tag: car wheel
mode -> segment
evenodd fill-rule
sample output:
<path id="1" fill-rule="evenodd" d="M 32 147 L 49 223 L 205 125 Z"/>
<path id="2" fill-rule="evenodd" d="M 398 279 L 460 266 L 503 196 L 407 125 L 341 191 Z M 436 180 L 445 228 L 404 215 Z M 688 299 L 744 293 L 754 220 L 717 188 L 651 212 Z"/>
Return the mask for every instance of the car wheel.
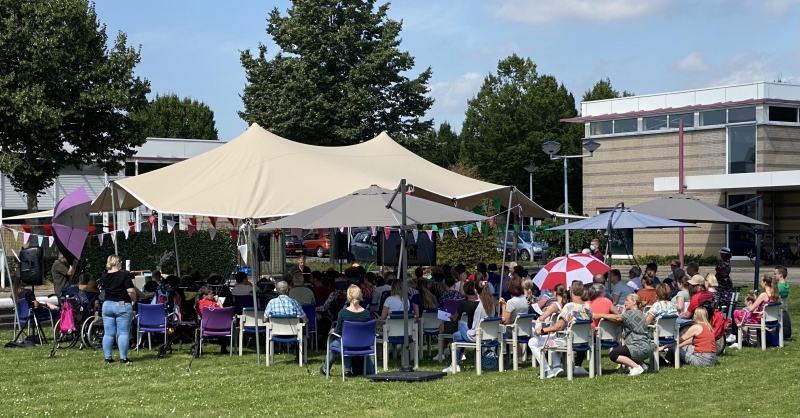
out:
<path id="1" fill-rule="evenodd" d="M 521 260 L 524 261 L 529 261 L 530 259 L 530 255 L 528 251 L 526 250 L 522 250 L 519 255 Z"/>
<path id="2" fill-rule="evenodd" d="M 319 258 L 323 258 L 325 253 L 323 248 L 318 246 L 316 249 L 316 256 Z"/>

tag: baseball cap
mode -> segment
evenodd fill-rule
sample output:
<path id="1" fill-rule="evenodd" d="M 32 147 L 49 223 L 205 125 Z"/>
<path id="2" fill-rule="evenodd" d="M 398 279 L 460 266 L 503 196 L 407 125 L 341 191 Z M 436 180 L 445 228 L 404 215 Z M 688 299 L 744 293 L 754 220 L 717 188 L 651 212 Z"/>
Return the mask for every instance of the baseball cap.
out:
<path id="1" fill-rule="evenodd" d="M 721 254 L 731 255 L 732 254 L 730 248 L 726 247 L 724 247 L 718 252 Z"/>
<path id="2" fill-rule="evenodd" d="M 702 285 L 706 282 L 705 281 L 704 277 L 698 274 L 695 275 L 687 282 L 691 285 Z"/>

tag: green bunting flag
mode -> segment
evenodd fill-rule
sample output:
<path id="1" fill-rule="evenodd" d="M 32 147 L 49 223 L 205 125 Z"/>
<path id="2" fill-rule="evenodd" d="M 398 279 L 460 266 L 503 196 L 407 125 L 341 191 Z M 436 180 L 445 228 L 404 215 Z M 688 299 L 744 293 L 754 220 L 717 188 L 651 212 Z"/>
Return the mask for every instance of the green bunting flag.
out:
<path id="1" fill-rule="evenodd" d="M 520 226 L 517 224 L 513 224 L 513 228 L 516 234 L 518 235 L 520 230 Z"/>
<path id="2" fill-rule="evenodd" d="M 492 201 L 492 204 L 494 208 L 496 214 L 501 212 L 501 201 L 500 199 L 496 199 Z"/>
<path id="3" fill-rule="evenodd" d="M 499 228 L 502 233 L 505 233 L 505 224 L 501 223 L 498 224 Z"/>
<path id="4" fill-rule="evenodd" d="M 542 228 L 544 232 L 545 236 L 549 238 L 549 227 L 547 226 L 542 226 Z"/>
<path id="5" fill-rule="evenodd" d="M 474 213 L 480 215 L 482 214 L 482 206 L 478 205 L 479 206 L 475 206 L 472 211 Z"/>
<path id="6" fill-rule="evenodd" d="M 440 230 L 439 229 L 437 224 L 436 226 L 435 224 L 431 226 L 431 230 L 436 231 Z"/>
<path id="7" fill-rule="evenodd" d="M 531 232 L 535 233 L 536 231 L 536 226 L 534 225 L 528 225 L 528 228 Z"/>

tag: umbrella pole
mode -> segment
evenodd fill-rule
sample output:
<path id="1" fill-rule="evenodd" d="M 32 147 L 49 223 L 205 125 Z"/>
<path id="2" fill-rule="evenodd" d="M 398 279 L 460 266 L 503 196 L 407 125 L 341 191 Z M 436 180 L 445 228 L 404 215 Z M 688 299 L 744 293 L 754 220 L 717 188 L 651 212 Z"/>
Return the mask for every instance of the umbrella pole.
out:
<path id="1" fill-rule="evenodd" d="M 178 250 L 177 239 L 177 229 L 173 228 L 174 249 L 175 256 L 176 260 L 176 263 L 177 273 L 180 278 L 181 276 Z"/>
<path id="2" fill-rule="evenodd" d="M 513 195 L 515 191 L 514 186 L 511 186 L 510 191 L 508 204 L 507 209 L 506 219 L 505 236 L 501 238 L 503 243 L 502 264 L 499 284 L 499 288 L 497 290 L 498 295 L 502 296 L 503 282 L 504 277 L 503 274 L 504 267 L 506 266 L 506 257 L 508 229 L 510 224 L 511 207 Z M 511 273 L 509 268 L 509 274 Z"/>
<path id="3" fill-rule="evenodd" d="M 678 149 L 679 155 L 679 175 L 678 179 L 679 183 L 679 194 L 684 194 L 684 129 L 684 123 L 683 119 L 679 119 L 679 129 L 678 133 L 679 145 Z M 679 262 L 682 269 L 684 266 L 684 246 L 685 242 L 684 231 L 684 227 L 679 227 Z"/>
<path id="4" fill-rule="evenodd" d="M 13 305 L 15 322 L 14 320 L 14 330 L 13 328 L 14 335 L 18 335 L 17 332 L 17 326 L 19 325 L 21 332 L 21 324 L 19 324 L 19 318 L 16 288 L 17 283 L 15 282 L 14 278 L 11 274 L 6 254 L 6 248 L 5 250 L 4 240 L 0 236 L 0 245 L 2 249 L 3 260 L 2 260 L 4 267 L 4 273 L 7 273 L 10 279 L 11 291 L 11 297 Z"/>
<path id="5" fill-rule="evenodd" d="M 256 278 L 260 277 L 260 262 L 259 264 L 255 247 L 253 241 L 253 237 L 252 218 L 248 224 L 247 232 L 249 255 L 249 261 L 251 268 L 251 280 L 255 322 L 256 336 L 257 362 L 260 366 L 260 335 L 258 331 L 258 322 L 260 318 L 257 317 L 258 308 Z"/>
<path id="6" fill-rule="evenodd" d="M 116 199 L 114 191 L 113 182 L 112 180 L 110 187 L 111 193 L 112 212 L 114 228 L 114 231 L 110 232 L 114 234 L 113 240 L 115 255 L 118 255 L 118 249 L 116 237 L 117 224 L 116 203 Z M 176 256 L 177 258 L 177 253 Z"/>
<path id="7" fill-rule="evenodd" d="M 406 265 L 407 261 L 406 256 L 406 198 L 406 179 L 402 179 L 400 183 L 401 204 L 400 249 L 400 271 L 397 273 L 402 276 L 403 307 L 404 331 L 401 365 L 400 372 L 410 372 L 414 370 L 409 364 L 409 355 L 408 351 L 409 341 L 409 326 L 408 307 L 410 307 L 410 302 L 408 296 L 407 269 Z M 418 340 L 417 344 L 421 343 Z"/>

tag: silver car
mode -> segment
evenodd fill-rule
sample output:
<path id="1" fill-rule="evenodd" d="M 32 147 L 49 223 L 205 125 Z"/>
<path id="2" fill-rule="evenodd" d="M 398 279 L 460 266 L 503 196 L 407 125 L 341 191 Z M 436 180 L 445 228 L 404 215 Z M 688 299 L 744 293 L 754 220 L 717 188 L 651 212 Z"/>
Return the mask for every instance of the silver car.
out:
<path id="1" fill-rule="evenodd" d="M 532 234 L 527 229 L 519 232 L 517 243 L 517 254 L 520 260 L 524 261 L 528 261 L 532 260 L 532 257 L 541 257 L 543 251 L 548 248 L 548 243 L 536 242 L 532 241 Z M 508 254 L 513 250 L 514 232 L 508 231 L 506 234 L 506 250 Z M 498 233 L 497 236 L 498 242 L 497 251 L 502 253 L 503 249 L 501 242 L 502 240 L 502 233 Z"/>

